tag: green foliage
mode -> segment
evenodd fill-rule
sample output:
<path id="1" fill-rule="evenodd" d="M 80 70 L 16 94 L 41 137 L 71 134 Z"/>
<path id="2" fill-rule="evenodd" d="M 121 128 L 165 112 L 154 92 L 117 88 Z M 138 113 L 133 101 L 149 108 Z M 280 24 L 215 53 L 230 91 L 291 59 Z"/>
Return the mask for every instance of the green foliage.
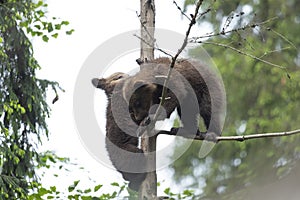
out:
<path id="1" fill-rule="evenodd" d="M 44 41 L 48 41 L 51 36 L 56 38 L 61 27 L 70 24 L 66 21 L 60 22 L 54 18 L 52 22 L 48 22 L 46 18 L 46 11 L 47 5 L 42 1 L 23 0 L 19 1 L 13 0 L 2 0 L 0 3 L 0 199 L 24 199 L 29 191 L 31 182 L 36 180 L 35 170 L 43 164 L 43 159 L 51 159 L 51 157 L 45 158 L 45 155 L 39 154 L 36 150 L 36 146 L 41 143 L 42 134 L 48 136 L 48 128 L 45 120 L 50 114 L 50 109 L 46 102 L 46 92 L 49 87 L 54 90 L 57 95 L 57 89 L 61 89 L 56 82 L 40 79 L 36 75 L 36 70 L 41 68 L 33 56 L 33 49 L 28 36 L 40 36 Z"/>
<path id="2" fill-rule="evenodd" d="M 92 188 L 80 189 L 79 185 L 80 181 L 76 180 L 77 181 L 74 181 L 72 185 L 68 186 L 67 192 L 65 191 L 58 191 L 56 187 L 55 186 L 51 186 L 48 188 L 44 188 L 41 184 L 37 183 L 36 182 L 33 188 L 36 190 L 26 198 L 28 198 L 28 200 L 33 200 L 54 199 L 59 199 L 80 200 L 107 200 L 114 199 L 118 198 L 120 194 L 125 190 L 126 185 L 120 185 L 117 183 L 113 183 L 110 185 L 115 186 L 116 189 L 110 193 L 106 193 L 102 191 L 101 190 L 101 189 L 103 185 L 97 185 Z"/>
<path id="3" fill-rule="evenodd" d="M 235 31 L 225 34 L 218 34 L 214 37 L 202 39 L 210 42 L 228 45 L 247 53 L 287 68 L 285 70 L 265 64 L 256 60 L 240 54 L 230 49 L 214 45 L 202 45 L 211 56 L 221 72 L 227 95 L 227 113 L 225 126 L 223 131 L 224 135 L 234 135 L 284 131 L 298 129 L 300 118 L 299 114 L 300 106 L 300 55 L 300 41 L 299 37 L 300 29 L 298 15 L 300 11 L 299 2 L 295 0 L 289 1 L 283 1 L 279 4 L 275 0 L 259 1 L 218 1 L 211 7 L 213 11 L 201 19 L 199 23 L 210 23 L 215 33 L 220 33 L 225 27 L 225 31 L 245 26 L 252 23 L 259 23 L 271 19 L 268 23 L 243 30 Z M 205 159 L 199 160 L 198 153 L 202 142 L 194 142 L 184 155 L 172 165 L 175 173 L 175 179 L 179 182 L 185 178 L 192 180 L 190 188 L 203 188 L 203 197 L 210 199 L 246 199 L 238 197 L 240 192 L 256 186 L 263 186 L 269 183 L 273 183 L 293 172 L 294 167 L 300 164 L 300 153 L 299 148 L 300 138 L 298 134 L 294 136 L 269 139 L 259 139 L 241 143 L 235 142 L 220 142 Z M 178 139 L 178 144 L 175 151 L 180 151 L 185 142 Z M 189 51 L 192 56 L 199 56 L 199 48 Z M 203 11 L 211 5 L 204 4 Z M 186 1 L 187 5 L 191 1 Z"/>
<path id="4" fill-rule="evenodd" d="M 173 200 L 178 199 L 182 200 L 180 199 L 197 199 L 200 197 L 197 195 L 195 195 L 193 190 L 190 190 L 186 189 L 179 193 L 175 193 L 171 191 L 171 188 L 166 188 L 164 191 L 165 194 L 167 195 L 168 199 Z"/>

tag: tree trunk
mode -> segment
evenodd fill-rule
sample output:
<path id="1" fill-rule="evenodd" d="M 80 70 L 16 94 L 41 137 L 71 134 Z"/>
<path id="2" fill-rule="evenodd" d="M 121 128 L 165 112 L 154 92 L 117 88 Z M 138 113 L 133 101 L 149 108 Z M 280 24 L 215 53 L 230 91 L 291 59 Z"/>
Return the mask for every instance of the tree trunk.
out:
<path id="1" fill-rule="evenodd" d="M 140 61 L 145 62 L 149 61 L 154 59 L 154 39 L 155 17 L 155 7 L 154 0 L 140 0 L 141 11 L 140 15 L 141 23 L 141 44 Z M 145 180 L 142 184 L 139 190 L 139 200 L 146 200 L 157 199 L 157 186 L 156 163 L 156 136 L 148 137 L 150 134 L 144 134 L 141 139 L 141 147 L 145 153 L 147 160 L 147 168 L 148 172 Z"/>
<path id="2" fill-rule="evenodd" d="M 155 20 L 155 7 L 154 0 L 140 0 L 140 7 L 141 11 L 140 15 L 141 25 L 141 38 L 142 38 L 141 42 L 141 46 L 140 59 L 145 62 L 148 60 L 153 60 L 154 58 L 154 40 Z"/>

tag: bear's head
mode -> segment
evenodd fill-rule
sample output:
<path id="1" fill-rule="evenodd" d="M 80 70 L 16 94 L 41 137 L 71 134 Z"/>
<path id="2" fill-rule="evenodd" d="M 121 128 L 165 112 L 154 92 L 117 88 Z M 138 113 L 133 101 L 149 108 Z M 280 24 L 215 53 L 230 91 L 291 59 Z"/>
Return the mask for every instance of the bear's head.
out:
<path id="1" fill-rule="evenodd" d="M 125 78 L 129 77 L 129 75 L 125 73 L 119 72 L 117 72 L 113 74 L 106 78 L 93 78 L 92 80 L 92 84 L 97 88 L 103 89 L 108 96 L 111 95 L 116 85 L 122 82 Z"/>
<path id="2" fill-rule="evenodd" d="M 130 77 L 124 81 L 122 92 L 123 97 L 127 103 L 129 107 L 129 111 L 133 120 L 138 124 L 151 114 L 153 114 L 156 112 L 150 110 L 153 105 L 159 103 L 157 100 L 159 95 L 161 95 L 161 91 L 160 86 L 157 82 L 155 77 L 156 71 L 154 68 L 155 65 L 151 66 L 147 63 L 148 67 L 144 67 L 135 75 Z"/>
<path id="3" fill-rule="evenodd" d="M 152 83 L 148 83 L 141 80 L 137 81 L 135 81 L 133 87 L 133 91 L 134 91 L 131 96 L 128 100 L 129 110 L 134 121 L 139 124 L 142 121 L 150 114 L 150 107 L 154 104 L 153 99 L 156 95 L 157 89 L 157 85 Z"/>

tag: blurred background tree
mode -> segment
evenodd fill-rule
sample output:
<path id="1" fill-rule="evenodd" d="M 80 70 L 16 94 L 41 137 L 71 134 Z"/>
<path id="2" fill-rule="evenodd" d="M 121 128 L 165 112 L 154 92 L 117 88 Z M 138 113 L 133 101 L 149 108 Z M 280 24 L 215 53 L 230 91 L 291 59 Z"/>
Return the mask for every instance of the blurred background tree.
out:
<path id="1" fill-rule="evenodd" d="M 211 27 L 212 31 L 216 33 L 252 24 L 268 21 L 266 24 L 209 38 L 205 41 L 227 45 L 276 64 L 287 68 L 287 72 L 277 67 L 271 66 L 233 51 L 231 49 L 209 44 L 202 44 L 203 48 L 209 53 L 219 69 L 225 85 L 227 96 L 227 115 L 223 135 L 235 135 L 287 131 L 299 128 L 300 116 L 300 36 L 300 2 L 296 0 L 285 1 L 273 0 L 226 0 L 224 1 L 217 1 L 212 4 L 209 0 L 202 9 L 203 13 L 208 7 L 212 10 L 199 20 L 200 29 L 202 24 Z M 250 190 L 277 182 L 299 174 L 300 156 L 300 139 L 299 135 L 288 137 L 259 139 L 243 142 L 222 142 L 216 145 L 212 152 L 205 159 L 199 159 L 198 153 L 202 143 L 196 140 L 183 156 L 171 165 L 174 172 L 174 179 L 188 188 L 194 188 L 203 199 L 253 199 L 249 196 Z M 288 183 L 277 191 L 272 191 L 276 194 L 291 188 L 297 191 L 295 186 Z M 185 144 L 185 139 L 176 138 L 178 142 L 175 151 L 180 151 Z M 199 56 L 200 48 L 190 50 L 190 56 Z M 186 0 L 184 5 L 185 9 L 190 5 L 195 3 L 194 1 Z M 276 199 L 281 199 L 278 195 Z"/>

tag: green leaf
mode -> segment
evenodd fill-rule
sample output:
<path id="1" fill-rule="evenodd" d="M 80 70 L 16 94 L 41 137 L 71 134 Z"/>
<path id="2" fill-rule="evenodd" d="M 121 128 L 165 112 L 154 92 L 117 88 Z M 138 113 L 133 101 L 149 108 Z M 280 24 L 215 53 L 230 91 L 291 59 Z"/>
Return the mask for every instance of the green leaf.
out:
<path id="1" fill-rule="evenodd" d="M 58 33 L 56 33 L 50 36 L 54 37 L 52 38 L 57 38 L 58 37 Z"/>
<path id="2" fill-rule="evenodd" d="M 76 30 L 72 29 L 68 31 L 65 32 L 67 33 L 65 34 L 70 35 Z"/>
<path id="3" fill-rule="evenodd" d="M 169 195 L 170 191 L 170 188 L 169 187 L 165 189 L 164 192 L 165 194 Z"/>
<path id="4" fill-rule="evenodd" d="M 15 164 L 18 164 L 20 161 L 21 160 L 17 157 L 13 157 L 15 158 L 13 160 Z"/>
<path id="5" fill-rule="evenodd" d="M 192 196 L 193 195 L 193 191 L 191 190 L 184 190 L 183 194 L 187 196 Z"/>
<path id="6" fill-rule="evenodd" d="M 38 36 L 42 36 L 43 34 L 43 32 L 36 31 L 36 32 L 31 33 L 34 34 L 34 33 Z"/>
<path id="7" fill-rule="evenodd" d="M 78 180 L 76 181 L 74 181 L 73 185 L 72 185 L 68 187 L 68 191 L 70 192 L 74 191 L 80 181 Z"/>
<path id="8" fill-rule="evenodd" d="M 89 189 L 84 190 L 85 195 L 86 194 L 91 192 L 92 191 L 89 187 Z"/>
<path id="9" fill-rule="evenodd" d="M 81 199 L 84 200 L 93 200 L 94 198 L 90 196 L 81 196 Z"/>
<path id="10" fill-rule="evenodd" d="M 41 29 L 41 26 L 39 25 L 35 25 L 33 26 L 39 30 Z"/>
<path id="11" fill-rule="evenodd" d="M 52 192 L 56 192 L 56 186 L 51 186 L 50 189 Z"/>
<path id="12" fill-rule="evenodd" d="M 49 41 L 49 37 L 47 35 L 43 35 L 42 38 L 44 42 L 48 42 Z"/>
<path id="13" fill-rule="evenodd" d="M 23 21 L 18 24 L 22 27 L 28 27 L 28 21 Z"/>
<path id="14" fill-rule="evenodd" d="M 110 198 L 115 198 L 117 196 L 117 192 L 115 192 L 117 191 L 113 192 Z"/>
<path id="15" fill-rule="evenodd" d="M 48 23 L 47 29 L 49 33 L 53 31 L 54 30 L 53 27 L 52 23 Z"/>
<path id="16" fill-rule="evenodd" d="M 97 192 L 103 185 L 100 184 L 100 185 L 95 186 L 94 188 L 94 192 Z"/>
<path id="17" fill-rule="evenodd" d="M 52 163 L 56 163 L 56 162 L 55 158 L 51 155 L 49 155 L 48 158 Z"/>
<path id="18" fill-rule="evenodd" d="M 174 196 L 175 194 L 171 192 L 171 189 L 169 187 L 165 189 L 164 192 L 166 194 L 170 196 Z"/>
<path id="19" fill-rule="evenodd" d="M 63 21 L 62 20 L 61 25 L 69 25 L 69 22 L 67 21 Z"/>
<path id="20" fill-rule="evenodd" d="M 26 112 L 25 108 L 24 107 L 20 107 L 21 114 L 25 114 Z"/>
<path id="21" fill-rule="evenodd" d="M 60 30 L 61 28 L 61 24 L 55 24 L 55 28 L 56 30 Z"/>
<path id="22" fill-rule="evenodd" d="M 36 12 L 39 16 L 39 18 L 46 16 L 45 15 L 44 11 L 40 10 L 36 11 Z"/>
<path id="23" fill-rule="evenodd" d="M 51 192 L 46 189 L 42 187 L 43 188 L 39 188 L 38 193 L 41 197 L 42 196 L 46 194 L 49 194 Z"/>
<path id="24" fill-rule="evenodd" d="M 111 183 L 112 186 L 116 186 L 119 187 L 119 184 L 116 182 Z"/>
<path id="25" fill-rule="evenodd" d="M 36 7 L 39 7 L 43 5 L 43 1 L 38 1 L 38 4 L 37 2 Z"/>

